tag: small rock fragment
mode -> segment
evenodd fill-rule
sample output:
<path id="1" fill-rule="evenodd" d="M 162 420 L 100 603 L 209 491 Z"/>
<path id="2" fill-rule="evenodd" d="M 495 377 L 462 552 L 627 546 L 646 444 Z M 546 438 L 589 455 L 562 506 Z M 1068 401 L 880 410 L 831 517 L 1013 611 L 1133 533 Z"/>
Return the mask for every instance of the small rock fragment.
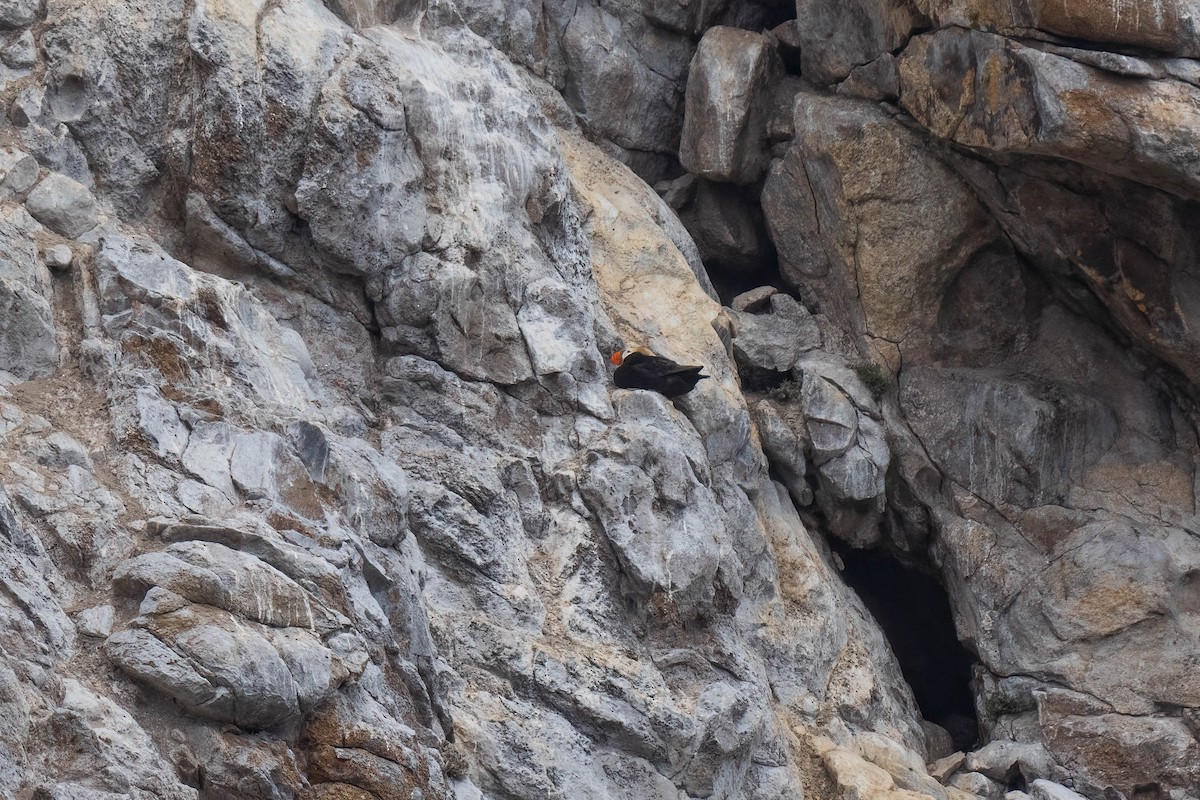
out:
<path id="1" fill-rule="evenodd" d="M 1005 780 L 1015 765 L 1027 781 L 1053 774 L 1055 763 L 1052 757 L 1045 747 L 1039 744 L 1020 743 L 1009 740 L 996 740 L 967 755 L 965 764 L 967 770 L 981 773 L 995 780 Z"/>
<path id="2" fill-rule="evenodd" d="M 930 760 L 935 762 L 954 753 L 955 749 L 952 736 L 946 728 L 926 720 L 920 720 L 921 725 L 926 737 L 926 755 Z"/>
<path id="3" fill-rule="evenodd" d="M 971 794 L 983 797 L 995 797 L 999 792 L 1001 788 L 996 782 L 978 772 L 967 772 L 954 775 L 950 780 L 949 785 Z"/>
<path id="4" fill-rule="evenodd" d="M 37 459 L 40 464 L 50 469 L 58 471 L 65 471 L 73 465 L 91 472 L 94 468 L 89 454 L 85 447 L 79 442 L 65 433 L 59 431 L 51 434 L 40 444 L 37 450 Z"/>
<path id="5" fill-rule="evenodd" d="M 0 61 L 11 68 L 21 70 L 28 69 L 36 63 L 37 52 L 32 32 L 27 30 L 2 50 L 0 50 Z"/>
<path id="6" fill-rule="evenodd" d="M 1043 779 L 1034 780 L 1029 789 L 1029 795 L 1035 800 L 1084 800 L 1084 796 L 1060 784 Z"/>
<path id="7" fill-rule="evenodd" d="M 73 255 L 70 247 L 60 244 L 51 247 L 47 249 L 44 255 L 44 259 L 47 266 L 53 269 L 59 270 L 63 270 L 69 267 L 71 263 Z"/>
<path id="8" fill-rule="evenodd" d="M 82 633 L 89 636 L 100 638 L 105 638 L 111 634 L 114 620 L 114 609 L 112 605 L 107 604 L 93 607 L 80 612 L 75 619 L 77 629 Z"/>
<path id="9" fill-rule="evenodd" d="M 34 23 L 41 15 L 44 9 L 44 0 L 7 0 L 4 4 L 0 6 L 0 29 L 17 29 L 26 27 Z"/>
<path id="10" fill-rule="evenodd" d="M 940 759 L 928 766 L 928 771 L 931 776 L 943 783 L 965 763 L 965 754 L 961 752 L 955 752 L 950 755 Z"/>
<path id="11" fill-rule="evenodd" d="M 23 151 L 10 148 L 0 148 L 0 200 L 24 193 L 36 182 L 40 170 L 34 157 Z"/>
<path id="12" fill-rule="evenodd" d="M 14 125 L 19 128 L 24 128 L 32 124 L 41 117 L 44 92 L 40 87 L 35 86 L 26 88 L 17 95 L 9 109 L 9 118 Z"/>
<path id="13" fill-rule="evenodd" d="M 756 313 L 763 310 L 768 299 L 779 291 L 774 286 L 763 286 L 739 294 L 732 299 L 730 306 L 734 311 Z"/>

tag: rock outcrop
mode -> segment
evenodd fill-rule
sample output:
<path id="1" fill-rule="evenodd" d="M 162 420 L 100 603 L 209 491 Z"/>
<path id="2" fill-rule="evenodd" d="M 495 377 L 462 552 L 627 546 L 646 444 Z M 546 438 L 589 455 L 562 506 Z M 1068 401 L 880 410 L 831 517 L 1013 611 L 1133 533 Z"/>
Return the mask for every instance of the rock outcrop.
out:
<path id="1" fill-rule="evenodd" d="M 1198 11 L 1189 0 L 992 4 L 955 0 L 411 3 L 370 0 L 121 3 L 116 0 L 15 0 L 0 7 L 0 774 L 0 796 L 19 798 L 639 798 L 771 800 L 1172 797 L 1200 792 L 1200 548 L 1196 510 L 1196 343 Z M 893 643 L 839 573 L 854 548 L 877 548 L 937 577 L 974 668 L 973 709 L 917 707 L 911 641 Z M 705 368 L 709 378 L 676 400 L 612 387 L 605 356 L 632 343 Z"/>

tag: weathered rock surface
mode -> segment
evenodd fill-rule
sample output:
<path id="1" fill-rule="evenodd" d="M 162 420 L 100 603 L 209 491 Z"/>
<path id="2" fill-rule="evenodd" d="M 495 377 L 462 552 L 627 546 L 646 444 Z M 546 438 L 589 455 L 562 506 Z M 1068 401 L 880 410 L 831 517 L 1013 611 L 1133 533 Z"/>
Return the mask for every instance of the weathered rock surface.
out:
<path id="1" fill-rule="evenodd" d="M 0 795 L 57 798 L 735 798 L 772 800 L 997 796 L 1020 775 L 1032 797 L 1178 795 L 1197 786 L 1197 602 L 1195 256 L 1200 250 L 1195 166 L 1196 10 L 1188 3 L 825 2 L 759 2 L 400 3 L 370 0 L 156 3 L 15 0 L 0 10 Z M 976 665 L 981 742 L 956 766 L 924 766 L 946 750 L 946 732 L 922 719 L 882 632 L 841 578 L 826 533 L 854 546 L 885 547 L 938 574 Z M 678 401 L 610 387 L 605 355 L 632 343 L 705 368 L 710 377 Z M 722 309 L 704 267 L 717 269 L 722 297 L 771 283 Z"/>
<path id="2" fill-rule="evenodd" d="M 929 345 L 943 294 L 972 256 L 996 236 L 996 231 L 967 184 L 929 152 L 918 136 L 879 111 L 850 100 L 803 93 L 795 99 L 795 139 L 783 159 L 775 164 L 764 188 L 763 205 L 769 230 L 779 250 L 781 273 L 806 298 L 819 299 L 819 309 L 845 330 L 902 345 L 914 356 Z"/>
<path id="3" fill-rule="evenodd" d="M 450 797 L 448 742 L 462 741 L 454 778 L 488 796 L 690 796 L 799 797 L 810 751 L 787 732 L 831 715 L 924 747 L 911 699 L 886 648 L 769 476 L 729 359 L 712 321 L 722 314 L 685 233 L 653 191 L 599 149 L 550 125 L 512 64 L 460 24 L 430 18 L 419 36 L 400 24 L 355 32 L 317 4 L 298 0 L 265 8 L 158 6 L 125 36 L 129 10 L 115 3 L 55 5 L 42 36 L 46 102 L 30 105 L 26 130 L 62 128 L 90 168 L 101 226 L 91 233 L 48 216 L 40 197 L 26 201 L 55 233 L 84 237 L 71 256 L 79 283 L 55 292 L 39 254 L 61 241 L 35 227 L 14 228 L 13 284 L 38 292 L 62 319 L 69 360 L 48 388 L 20 383 L 4 413 L 5 480 L 20 502 L 5 518 L 4 555 L 36 572 L 5 580 L 16 623 L 43 633 L 5 651 L 15 722 L 0 739 L 18 767 L 0 774 L 6 791 L 191 796 L 199 785 L 228 797 L 307 796 Z M 32 723 L 67 678 L 129 713 L 145 754 L 113 773 L 107 750 L 87 750 L 62 774 L 60 749 L 103 723 L 90 719 L 64 744 L 32 738 Z M 633 340 L 709 365 L 710 381 L 677 406 L 647 393 L 611 391 L 601 354 Z M 80 648 L 75 665 L 74 635 L 106 638 L 102 654 Z M 617 144 L 654 150 L 664 137 L 656 133 Z M 164 89 L 183 79 L 199 88 L 189 101 Z M 162 218 L 143 219 L 153 197 L 164 201 Z M 57 406 L 45 399 L 63 386 L 76 393 Z"/>
<path id="4" fill-rule="evenodd" d="M 766 300 L 767 306 L 761 314 L 733 310 L 732 315 L 734 356 L 742 373 L 755 369 L 786 373 L 795 367 L 802 354 L 821 346 L 821 336 L 818 326 L 809 312 L 793 298 L 783 293 L 774 293 Z"/>
<path id="5" fill-rule="evenodd" d="M 0 13 L 0 28 L 22 28 L 33 24 L 44 11 L 45 0 L 14 0 L 14 2 L 7 4 L 4 11 Z"/>
<path id="6" fill-rule="evenodd" d="M 755 181 L 765 168 L 767 135 L 764 99 L 783 71 L 769 37 L 734 28 L 714 27 L 706 32 L 697 49 L 689 70 L 683 127 L 679 152 L 680 162 L 689 171 L 711 180 L 744 184 Z"/>
<path id="7" fill-rule="evenodd" d="M 1181 790 L 1195 780 L 1180 768 L 1195 740 L 1160 697 L 1193 698 L 1177 643 L 1196 641 L 1189 612 L 1176 613 L 1180 583 L 1195 562 L 1193 480 L 1195 445 L 1186 411 L 1197 371 L 1190 339 L 1190 253 L 1197 252 L 1191 148 L 1195 83 L 1187 78 L 1192 61 L 1104 49 L 1113 42 L 1179 55 L 1194 52 L 1187 4 L 1162 4 L 1151 20 L 1142 6 L 1116 6 L 1020 4 L 1009 9 L 937 1 L 918 4 L 935 28 L 891 49 L 899 74 L 891 78 L 884 47 L 834 69 L 810 43 L 805 77 L 826 85 L 851 74 L 835 100 L 803 92 L 797 97 L 793 140 L 772 167 L 761 199 L 783 276 L 822 325 L 823 345 L 850 359 L 869 359 L 899 380 L 895 407 L 881 399 L 881 427 L 891 455 L 883 542 L 907 554 L 928 548 L 947 583 L 961 635 L 977 649 L 984 668 L 1032 682 L 996 691 L 997 716 L 984 729 L 1046 751 L 1026 777 L 1069 782 L 1093 798 L 1137 781 Z M 814 408 L 799 414 L 813 454 L 800 462 L 782 452 L 777 410 L 757 414 L 767 452 L 790 484 L 851 441 L 849 417 L 825 402 L 822 424 L 813 425 Z M 918 125 L 904 124 L 849 97 L 898 101 Z M 833 531 L 848 536 L 837 516 L 854 506 L 828 493 L 820 506 Z M 1128 336 L 1152 355 L 1149 361 L 1113 343 L 1091 321 Z M 1154 358 L 1183 373 L 1188 388 L 1156 384 Z M 1091 40 L 1087 48 L 1048 43 L 1049 34 Z M 1124 660 L 1136 650 L 1161 654 L 1162 661 Z M 1104 672 L 1084 666 L 1098 658 L 1121 666 Z M 1064 686 L 1090 701 L 1061 701 Z M 1118 767 L 1105 752 L 1130 754 Z M 985 779 L 1003 780 L 1012 762 Z"/>
<path id="8" fill-rule="evenodd" d="M 37 220 L 56 232 L 70 238 L 76 238 L 95 227 L 98 221 L 95 200 L 85 186 L 64 175 L 52 173 L 35 186 L 26 199 L 26 207 Z"/>
<path id="9" fill-rule="evenodd" d="M 0 208 L 0 308 L 4 310 L 5 324 L 0 330 L 0 370 L 24 380 L 51 374 L 58 366 L 58 351 L 55 323 L 51 304 L 52 292 L 49 275 L 37 256 L 36 246 L 32 240 L 41 226 L 20 207 Z M 17 159 L 14 172 L 21 171 L 23 161 Z"/>
<path id="10" fill-rule="evenodd" d="M 885 53 L 892 53 L 903 47 L 914 31 L 927 23 L 919 4 L 906 0 L 851 0 L 845 3 L 828 0 L 797 0 L 797 27 L 801 57 L 801 72 L 814 84 L 826 86 L 844 79 L 858 66 L 872 62 Z"/>
<path id="11" fill-rule="evenodd" d="M 972 147 L 1014 154 L 1048 156 L 1079 162 L 1090 168 L 1160 187 L 1193 200 L 1200 197 L 1200 173 L 1188 143 L 1200 117 L 1197 107 L 1200 88 L 1178 80 L 1135 81 L 1053 54 L 1022 46 L 1000 36 L 956 28 L 916 37 L 899 59 L 901 104 L 935 135 Z M 939 64 L 936 74 L 926 65 Z"/>
<path id="12" fill-rule="evenodd" d="M 23 151 L 9 148 L 0 149 L 0 199 L 6 199 L 15 195 L 23 194 L 36 183 L 39 170 L 37 162 L 31 155 Z"/>
<path id="13" fill-rule="evenodd" d="M 1009 35 L 1026 35 L 1038 31 L 1108 45 L 1131 45 L 1191 57 L 1200 55 L 1197 40 L 1195 5 L 1189 0 L 1168 0 L 1164 2 L 1148 2 L 1141 0 L 1120 4 L 1073 0 L 1067 3 L 1033 2 L 1000 6 L 973 0 L 923 0 L 917 4 L 942 27 L 958 26 L 999 32 Z"/>

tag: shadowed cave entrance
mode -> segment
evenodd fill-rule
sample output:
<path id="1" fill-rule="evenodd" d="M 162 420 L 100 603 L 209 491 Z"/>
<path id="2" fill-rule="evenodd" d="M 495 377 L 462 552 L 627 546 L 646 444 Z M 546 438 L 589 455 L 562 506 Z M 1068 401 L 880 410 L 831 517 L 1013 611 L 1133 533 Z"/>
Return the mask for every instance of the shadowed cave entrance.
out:
<path id="1" fill-rule="evenodd" d="M 934 576 L 903 564 L 883 551 L 855 549 L 831 538 L 829 544 L 844 563 L 843 580 L 859 595 L 886 635 L 923 716 L 949 730 L 955 750 L 969 750 L 978 740 L 978 722 L 971 689 L 972 667 L 977 661 L 957 638 L 948 597 Z"/>

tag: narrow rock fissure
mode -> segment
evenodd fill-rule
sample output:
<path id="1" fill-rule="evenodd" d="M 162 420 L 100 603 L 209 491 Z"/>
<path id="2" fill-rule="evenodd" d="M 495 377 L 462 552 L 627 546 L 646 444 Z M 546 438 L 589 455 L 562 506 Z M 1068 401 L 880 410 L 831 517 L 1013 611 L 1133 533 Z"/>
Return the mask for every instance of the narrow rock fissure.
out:
<path id="1" fill-rule="evenodd" d="M 842 576 L 847 585 L 857 593 L 880 626 L 889 642 L 923 717 L 948 730 L 955 750 L 971 750 L 980 738 L 972 685 L 972 672 L 977 660 L 959 640 L 956 634 L 949 600 L 944 589 L 934 575 L 904 564 L 880 549 L 855 549 L 831 537 L 828 543 L 844 564 Z"/>

